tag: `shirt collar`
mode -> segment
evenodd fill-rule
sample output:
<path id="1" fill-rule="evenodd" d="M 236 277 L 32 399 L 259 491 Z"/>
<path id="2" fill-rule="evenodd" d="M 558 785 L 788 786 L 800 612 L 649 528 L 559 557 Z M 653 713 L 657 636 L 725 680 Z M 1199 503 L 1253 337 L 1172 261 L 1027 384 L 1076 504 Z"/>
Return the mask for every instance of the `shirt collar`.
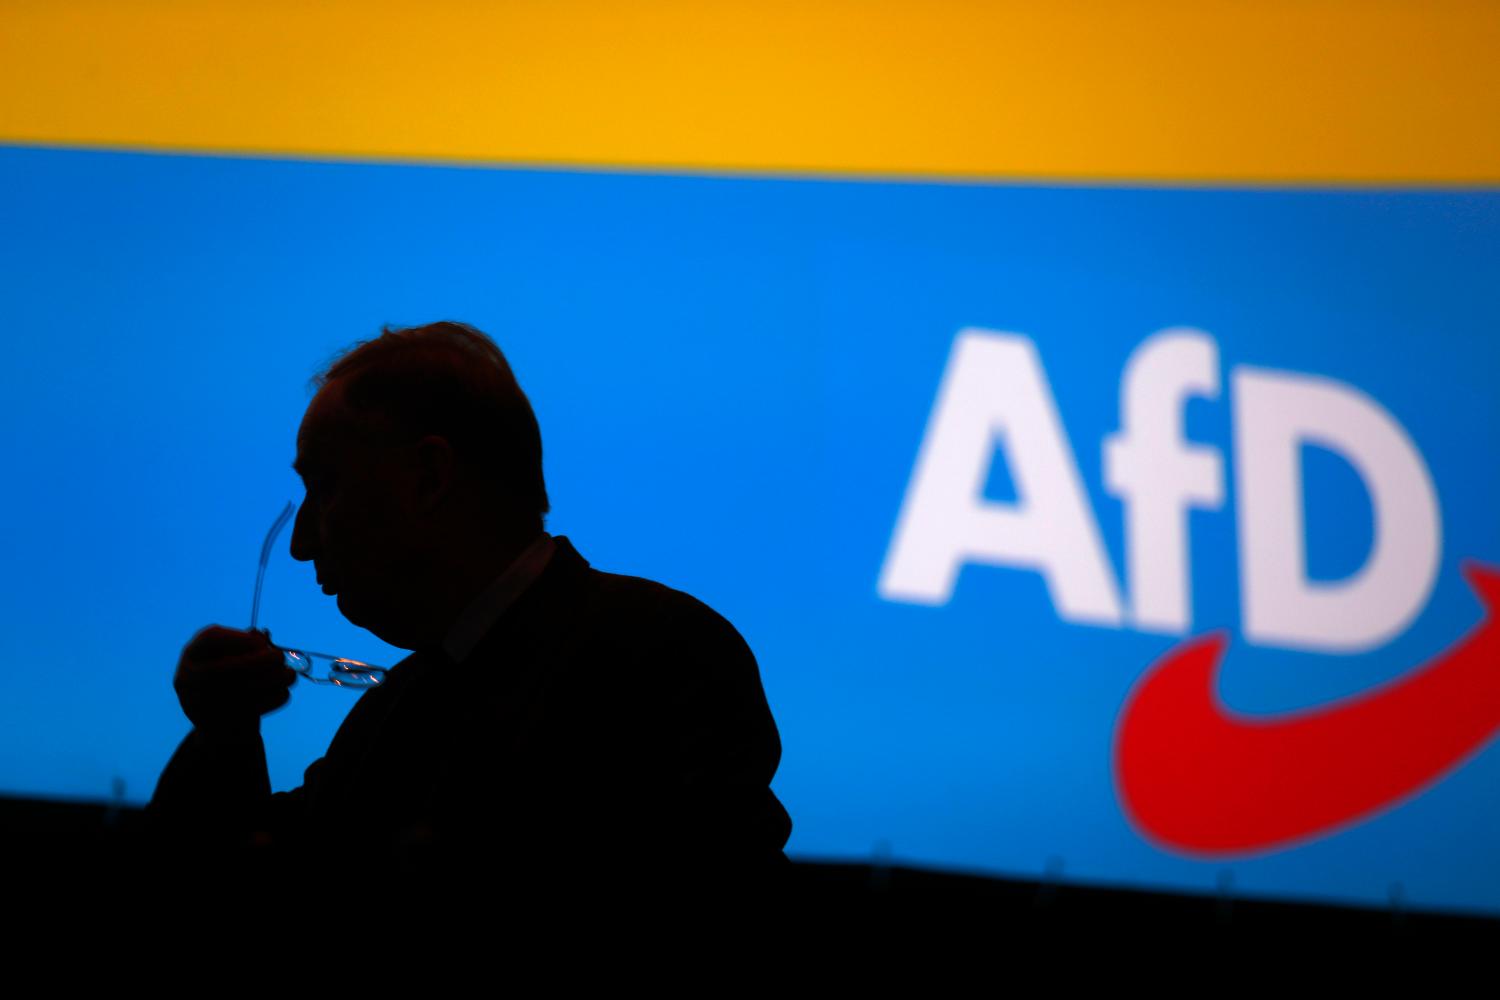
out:
<path id="1" fill-rule="evenodd" d="M 485 590 L 478 595 L 453 624 L 443 642 L 443 649 L 454 663 L 462 663 L 512 604 L 544 571 L 557 548 L 551 534 L 543 532 L 504 569 Z"/>

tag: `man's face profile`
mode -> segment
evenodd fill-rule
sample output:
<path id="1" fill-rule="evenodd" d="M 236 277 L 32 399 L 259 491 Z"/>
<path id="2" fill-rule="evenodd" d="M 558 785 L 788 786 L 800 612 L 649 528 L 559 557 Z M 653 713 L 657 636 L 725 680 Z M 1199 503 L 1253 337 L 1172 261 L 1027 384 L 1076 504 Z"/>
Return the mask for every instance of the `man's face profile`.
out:
<path id="1" fill-rule="evenodd" d="M 415 543 L 416 513 L 411 509 L 399 450 L 358 430 L 357 416 L 346 405 L 342 383 L 334 379 L 322 388 L 307 409 L 298 433 L 296 466 L 307 492 L 296 518 L 291 545 L 291 556 L 300 561 L 313 561 L 323 591 L 336 595 L 340 612 L 353 623 L 400 646 L 406 591 L 422 579 Z"/>

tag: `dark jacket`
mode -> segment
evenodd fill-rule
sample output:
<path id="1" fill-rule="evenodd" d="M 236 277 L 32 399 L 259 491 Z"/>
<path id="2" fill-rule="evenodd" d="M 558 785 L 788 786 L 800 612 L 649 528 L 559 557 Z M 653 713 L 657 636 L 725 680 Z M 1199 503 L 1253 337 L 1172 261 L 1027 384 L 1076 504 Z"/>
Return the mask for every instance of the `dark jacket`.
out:
<path id="1" fill-rule="evenodd" d="M 355 703 L 324 756 L 307 769 L 302 788 L 272 795 L 258 729 L 235 734 L 189 733 L 161 776 L 148 812 L 156 829 L 201 843 L 265 843 L 326 856 L 400 855 L 465 878 L 753 880 L 782 865 L 791 821 L 769 787 L 781 755 L 778 735 L 749 646 L 726 620 L 693 597 L 654 582 L 596 571 L 561 536 L 551 562 L 460 665 L 437 650 L 412 653 Z"/>

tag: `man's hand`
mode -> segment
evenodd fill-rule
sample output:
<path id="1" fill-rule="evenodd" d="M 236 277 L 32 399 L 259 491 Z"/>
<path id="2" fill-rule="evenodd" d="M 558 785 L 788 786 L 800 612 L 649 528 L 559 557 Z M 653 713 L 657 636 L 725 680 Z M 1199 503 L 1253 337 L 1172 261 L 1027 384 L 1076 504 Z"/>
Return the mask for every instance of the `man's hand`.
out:
<path id="1" fill-rule="evenodd" d="M 295 681 L 297 672 L 286 666 L 282 652 L 271 644 L 268 632 L 238 630 L 215 625 L 202 630 L 184 647 L 174 679 L 174 686 L 184 713 L 197 729 L 211 731 L 255 725 L 260 716 L 284 705 L 290 698 L 289 686 Z"/>

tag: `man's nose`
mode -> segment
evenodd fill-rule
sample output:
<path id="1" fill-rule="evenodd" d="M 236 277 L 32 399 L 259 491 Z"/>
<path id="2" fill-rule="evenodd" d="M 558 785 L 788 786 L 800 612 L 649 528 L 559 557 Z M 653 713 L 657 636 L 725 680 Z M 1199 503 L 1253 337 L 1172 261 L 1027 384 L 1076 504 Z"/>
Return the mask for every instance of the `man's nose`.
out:
<path id="1" fill-rule="evenodd" d="M 291 541 L 290 552 L 293 559 L 300 561 L 311 561 L 316 555 L 317 530 L 315 525 L 311 523 L 313 518 L 308 509 L 306 499 L 297 509 Z"/>

